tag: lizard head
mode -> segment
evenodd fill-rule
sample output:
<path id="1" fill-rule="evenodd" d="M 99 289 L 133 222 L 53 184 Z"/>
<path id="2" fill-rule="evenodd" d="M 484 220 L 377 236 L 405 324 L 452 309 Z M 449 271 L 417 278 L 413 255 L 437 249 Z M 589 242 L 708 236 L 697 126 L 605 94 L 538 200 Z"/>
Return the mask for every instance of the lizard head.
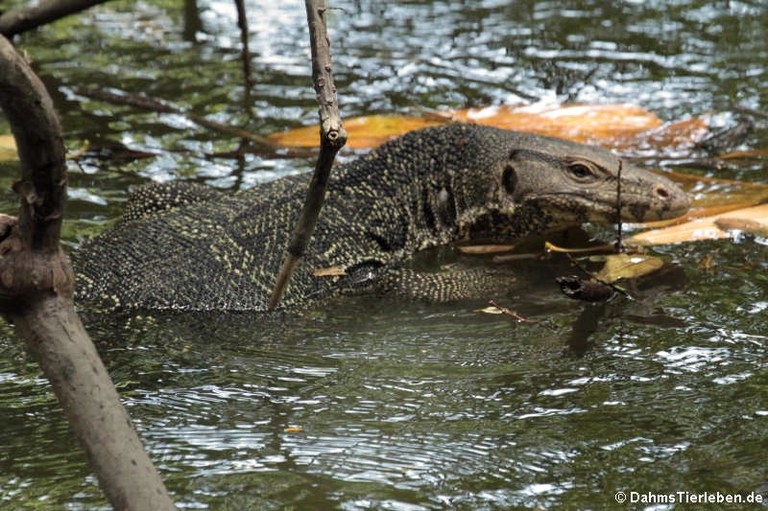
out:
<path id="1" fill-rule="evenodd" d="M 606 150 L 544 137 L 537 137 L 537 144 L 515 144 L 493 171 L 492 182 L 486 190 L 484 212 L 464 218 L 462 231 L 465 238 L 496 237 L 500 234 L 511 233 L 517 236 L 574 226 L 586 223 L 608 224 L 618 222 L 643 222 L 673 218 L 684 214 L 690 205 L 687 196 L 675 183 L 664 177 L 626 162 Z"/>

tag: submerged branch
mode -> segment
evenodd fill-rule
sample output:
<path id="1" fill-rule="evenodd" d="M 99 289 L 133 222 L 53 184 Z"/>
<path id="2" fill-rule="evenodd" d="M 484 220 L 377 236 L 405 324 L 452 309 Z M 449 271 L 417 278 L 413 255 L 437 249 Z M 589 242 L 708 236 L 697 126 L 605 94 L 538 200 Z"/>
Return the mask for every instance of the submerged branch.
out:
<path id="1" fill-rule="evenodd" d="M 94 99 L 114 104 L 123 105 L 159 113 L 168 113 L 182 116 L 201 127 L 220 133 L 244 139 L 272 148 L 278 148 L 278 144 L 263 136 L 242 129 L 206 119 L 187 112 L 182 109 L 163 100 L 156 98 L 125 93 L 115 93 L 97 89 L 81 89 L 74 90 L 77 94 Z"/>

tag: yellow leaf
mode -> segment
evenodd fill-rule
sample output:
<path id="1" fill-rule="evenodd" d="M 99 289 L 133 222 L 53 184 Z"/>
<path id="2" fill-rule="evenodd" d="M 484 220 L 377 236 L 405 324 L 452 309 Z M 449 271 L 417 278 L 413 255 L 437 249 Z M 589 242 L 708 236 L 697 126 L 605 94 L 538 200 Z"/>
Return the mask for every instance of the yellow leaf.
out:
<path id="1" fill-rule="evenodd" d="M 284 432 L 287 433 L 292 433 L 299 432 L 303 431 L 303 427 L 299 426 L 290 426 L 292 427 L 288 427 L 284 428 Z"/>
<path id="2" fill-rule="evenodd" d="M 11 135 L 0 135 L 0 161 L 16 160 L 18 159 L 18 155 L 14 137 Z"/>
<path id="3" fill-rule="evenodd" d="M 606 257 L 606 261 L 604 267 L 594 276 L 598 279 L 604 282 L 612 283 L 622 279 L 626 279 L 637 278 L 654 272 L 661 268 L 664 264 L 662 260 L 655 256 L 622 254 L 612 254 Z"/>

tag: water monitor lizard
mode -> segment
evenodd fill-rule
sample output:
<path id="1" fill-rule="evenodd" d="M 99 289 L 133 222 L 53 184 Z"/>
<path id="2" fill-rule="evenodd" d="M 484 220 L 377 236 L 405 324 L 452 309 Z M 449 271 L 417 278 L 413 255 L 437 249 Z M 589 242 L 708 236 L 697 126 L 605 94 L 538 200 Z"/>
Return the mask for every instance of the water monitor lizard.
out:
<path id="1" fill-rule="evenodd" d="M 467 280 L 447 274 L 419 275 L 402 266 L 417 251 L 466 239 L 514 239 L 536 232 L 592 222 L 615 223 L 619 158 L 605 150 L 551 138 L 467 124 L 452 124 L 413 132 L 385 144 L 368 155 L 334 169 L 327 199 L 312 241 L 287 290 L 281 306 L 289 307 L 344 291 L 359 289 L 431 290 L 437 300 L 461 297 L 467 292 Z M 301 209 L 309 177 L 306 173 L 281 179 L 241 192 L 221 192 L 203 185 L 184 183 L 154 184 L 139 188 L 133 195 L 120 222 L 84 244 L 74 256 L 79 298 L 99 302 L 105 307 L 192 310 L 264 310 L 288 240 Z M 679 216 L 689 207 L 686 195 L 671 181 L 624 162 L 621 177 L 621 214 L 624 221 L 644 221 Z M 316 276 L 316 269 L 342 269 L 347 275 Z"/>

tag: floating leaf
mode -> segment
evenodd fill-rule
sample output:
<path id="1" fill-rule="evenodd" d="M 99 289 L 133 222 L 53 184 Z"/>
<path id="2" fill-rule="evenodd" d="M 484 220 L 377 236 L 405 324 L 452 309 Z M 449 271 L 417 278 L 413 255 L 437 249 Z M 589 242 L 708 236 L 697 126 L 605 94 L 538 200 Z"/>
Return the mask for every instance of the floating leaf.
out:
<path id="1" fill-rule="evenodd" d="M 350 118 L 343 121 L 349 136 L 346 147 L 353 149 L 373 148 L 392 138 L 412 130 L 458 121 L 468 122 L 563 138 L 584 143 L 592 143 L 613 149 L 632 150 L 680 151 L 680 147 L 691 148 L 708 133 L 709 117 L 705 116 L 674 123 L 664 124 L 656 115 L 635 105 L 621 104 L 585 104 L 565 105 L 539 103 L 531 105 L 501 106 L 456 110 L 427 114 L 423 116 L 377 115 Z M 319 131 L 315 125 L 273 134 L 268 137 L 272 142 L 285 147 L 317 147 L 319 143 Z"/>
<path id="2" fill-rule="evenodd" d="M 499 106 L 450 112 L 450 116 L 457 120 L 466 121 L 503 128 L 565 138 L 579 142 L 596 142 L 607 141 L 611 144 L 616 140 L 630 138 L 639 133 L 662 126 L 662 122 L 657 116 L 635 105 L 621 104 L 591 104 L 557 105 L 539 103 L 525 106 Z"/>
<path id="3" fill-rule="evenodd" d="M 18 156 L 17 149 L 14 137 L 11 135 L 0 135 L 0 161 L 17 160 Z"/>
<path id="4" fill-rule="evenodd" d="M 607 255 L 604 267 L 594 276 L 603 282 L 612 283 L 622 279 L 626 279 L 637 278 L 654 272 L 660 269 L 664 264 L 660 258 L 653 256 L 622 253 Z"/>
<path id="5" fill-rule="evenodd" d="M 762 222 L 758 220 L 747 218 L 722 217 L 715 220 L 715 224 L 721 229 L 726 231 L 733 230 L 739 230 L 752 233 L 759 236 L 768 237 L 768 222 Z"/>
<path id="6" fill-rule="evenodd" d="M 287 433 L 303 432 L 303 427 L 299 426 L 292 426 L 284 428 L 284 432 Z"/>
<path id="7" fill-rule="evenodd" d="M 744 226 L 751 226 L 750 232 L 759 232 L 764 228 L 768 228 L 768 204 L 737 210 L 713 216 L 699 219 L 673 226 L 639 233 L 625 240 L 625 244 L 643 245 L 647 246 L 654 245 L 726 238 L 735 236 L 731 231 L 721 229 L 720 225 L 733 225 L 734 220 Z"/>
<path id="8" fill-rule="evenodd" d="M 764 159 L 768 158 L 768 150 L 745 150 L 743 151 L 736 151 L 730 152 L 726 154 L 719 155 L 718 158 L 726 160 L 729 159 Z"/>
<path id="9" fill-rule="evenodd" d="M 650 150 L 658 151 L 662 149 L 667 153 L 686 152 L 691 150 L 709 134 L 710 116 L 705 115 L 698 117 L 664 124 L 646 131 L 622 139 L 621 136 L 616 137 L 614 148 Z"/>
<path id="10" fill-rule="evenodd" d="M 746 182 L 675 172 L 666 172 L 662 174 L 684 187 L 692 197 L 691 208 L 686 214 L 674 219 L 642 223 L 637 225 L 654 228 L 665 227 L 680 224 L 699 218 L 713 217 L 736 210 L 748 208 L 768 201 L 768 184 Z"/>
<path id="11" fill-rule="evenodd" d="M 375 147 L 390 139 L 409 131 L 446 123 L 433 118 L 412 117 L 395 115 L 373 115 L 362 117 L 355 117 L 344 120 L 344 126 L 348 134 L 346 148 L 359 149 Z M 308 147 L 313 148 L 319 146 L 319 128 L 313 125 L 288 131 L 275 133 L 268 136 L 271 141 L 285 147 Z"/>

